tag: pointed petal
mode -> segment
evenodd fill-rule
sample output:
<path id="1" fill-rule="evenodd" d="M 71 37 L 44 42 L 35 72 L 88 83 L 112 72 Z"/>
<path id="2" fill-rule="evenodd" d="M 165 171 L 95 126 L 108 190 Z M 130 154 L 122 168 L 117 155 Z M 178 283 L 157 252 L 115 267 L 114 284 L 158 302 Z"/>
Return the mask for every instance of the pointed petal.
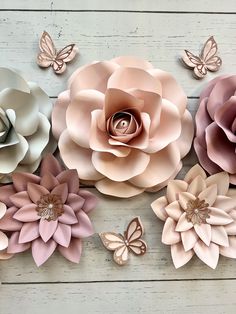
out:
<path id="1" fill-rule="evenodd" d="M 168 217 L 164 225 L 162 235 L 162 243 L 169 245 L 172 245 L 177 243 L 181 241 L 180 233 L 179 233 L 175 231 L 176 223 L 172 218 Z"/>
<path id="2" fill-rule="evenodd" d="M 176 229 L 177 232 L 181 232 L 189 230 L 194 227 L 192 223 L 187 221 L 186 217 L 186 213 L 184 212 L 181 216 L 177 224 Z"/>
<path id="3" fill-rule="evenodd" d="M 11 236 L 9 240 L 8 249 L 7 248 L 7 253 L 14 253 L 12 254 L 23 252 L 29 249 L 31 244 L 29 243 L 25 243 L 23 244 L 19 243 L 19 232 L 14 232 Z"/>
<path id="4" fill-rule="evenodd" d="M 72 211 L 77 212 L 83 208 L 85 201 L 85 199 L 78 195 L 71 193 L 68 195 L 67 204 L 74 210 Z"/>
<path id="5" fill-rule="evenodd" d="M 191 168 L 186 175 L 184 179 L 184 181 L 185 181 L 190 184 L 194 178 L 198 176 L 199 175 L 204 179 L 206 179 L 207 176 L 205 172 L 202 167 L 198 164 L 197 164 Z"/>
<path id="6" fill-rule="evenodd" d="M 81 238 L 88 237 L 94 234 L 94 231 L 93 226 L 88 216 L 85 212 L 81 211 L 80 210 L 77 214 L 78 223 L 73 225 L 72 228 L 72 237 Z"/>
<path id="7" fill-rule="evenodd" d="M 50 173 L 56 176 L 62 171 L 62 169 L 59 163 L 55 157 L 51 154 L 49 154 L 45 156 L 41 164 L 40 171 L 41 178 L 44 174 Z"/>
<path id="8" fill-rule="evenodd" d="M 188 185 L 185 181 L 179 180 L 171 180 L 168 185 L 166 195 L 169 203 L 176 201 L 180 197 L 178 197 L 180 192 L 186 192 L 188 187 Z"/>
<path id="9" fill-rule="evenodd" d="M 168 216 L 165 210 L 165 206 L 169 205 L 168 204 L 167 198 L 164 196 L 161 197 L 157 199 L 153 202 L 152 202 L 151 206 L 154 212 L 157 216 L 157 217 L 163 221 L 165 221 L 168 217 Z"/>
<path id="10" fill-rule="evenodd" d="M 64 247 L 69 247 L 69 246 L 71 239 L 71 227 L 67 225 L 59 223 L 58 224 L 57 228 L 53 236 L 53 239 L 60 245 Z"/>
<path id="11" fill-rule="evenodd" d="M 229 242 L 227 232 L 226 233 L 225 227 L 221 226 L 213 226 L 211 230 L 211 236 L 212 234 L 211 241 L 221 246 L 229 247 Z"/>
<path id="12" fill-rule="evenodd" d="M 176 243 L 178 244 L 171 245 L 171 254 L 172 258 L 175 268 L 179 268 L 188 263 L 190 259 L 191 259 L 194 254 L 193 250 L 190 250 L 186 252 L 185 251 L 183 247 L 182 243 Z"/>
<path id="13" fill-rule="evenodd" d="M 54 194 L 60 196 L 63 203 L 65 203 L 67 199 L 68 195 L 68 185 L 66 183 L 62 183 L 64 184 L 61 184 L 55 187 L 51 192 L 51 194 Z"/>
<path id="14" fill-rule="evenodd" d="M 220 173 L 215 174 L 207 178 L 206 181 L 207 187 L 212 186 L 210 185 L 216 184 L 217 186 L 217 194 L 220 195 L 226 195 L 227 191 L 228 193 L 229 185 L 229 177 L 228 173 L 224 172 L 220 172 Z"/>
<path id="15" fill-rule="evenodd" d="M 29 197 L 27 192 L 25 191 L 21 191 L 23 192 L 19 192 L 11 196 L 10 197 L 11 202 L 15 205 L 14 206 L 18 207 L 20 208 L 24 206 L 32 203 L 32 202 Z"/>
<path id="16" fill-rule="evenodd" d="M 36 264 L 38 267 L 42 265 L 53 253 L 55 250 L 57 246 L 56 242 L 52 239 L 50 239 L 46 244 L 40 237 L 32 242 L 32 255 Z"/>
<path id="17" fill-rule="evenodd" d="M 32 183 L 29 183 L 27 187 L 27 191 L 29 196 L 33 203 L 34 201 L 35 205 L 37 202 L 41 197 L 41 196 L 49 194 L 49 191 L 45 188 L 43 186 Z"/>
<path id="18" fill-rule="evenodd" d="M 49 191 L 51 191 L 55 186 L 59 185 L 59 182 L 55 176 L 54 177 L 51 173 L 48 173 L 44 174 L 41 180 L 40 185 L 41 185 L 47 189 Z"/>
<path id="19" fill-rule="evenodd" d="M 217 196 L 216 200 L 213 205 L 214 208 L 218 208 L 222 210 L 223 210 L 228 213 L 235 208 L 236 208 L 236 204 L 235 199 L 234 199 L 230 197 L 224 196 L 218 195 L 220 196 Z"/>
<path id="20" fill-rule="evenodd" d="M 59 217 L 58 216 L 58 221 L 62 223 L 70 225 L 73 224 L 78 223 L 78 220 L 73 210 L 70 206 L 66 205 L 64 205 L 63 208 L 64 209 L 64 213 Z"/>
<path id="21" fill-rule="evenodd" d="M 55 220 L 48 221 L 44 219 L 41 219 L 39 223 L 39 233 L 41 237 L 45 243 L 52 237 L 56 230 L 58 225 L 58 221 L 57 220 L 53 221 Z"/>
<path id="22" fill-rule="evenodd" d="M 38 222 L 31 222 L 27 223 L 24 223 L 24 224 L 21 229 L 19 237 L 19 243 L 24 243 L 31 242 L 37 238 L 39 237 L 39 227 Z"/>
<path id="23" fill-rule="evenodd" d="M 230 246 L 226 247 L 221 246 L 220 249 L 220 254 L 227 257 L 232 258 L 236 258 L 236 237 L 234 236 L 230 236 L 229 239 L 229 245 Z"/>
<path id="24" fill-rule="evenodd" d="M 197 196 L 206 188 L 206 184 L 204 178 L 203 180 L 202 176 L 199 175 L 193 179 L 188 188 L 188 192 L 192 194 L 193 195 Z"/>
<path id="25" fill-rule="evenodd" d="M 233 221 L 233 222 L 229 224 L 224 226 L 224 228 L 225 232 L 229 235 L 234 235 L 235 237 L 236 233 L 236 221 Z"/>
<path id="26" fill-rule="evenodd" d="M 0 202 L 0 219 L 4 216 L 7 210 L 7 208 L 5 204 Z"/>
<path id="27" fill-rule="evenodd" d="M 90 192 L 85 190 L 80 190 L 78 195 L 85 199 L 85 202 L 82 209 L 83 209 L 84 212 L 88 213 L 92 210 L 95 209 L 96 205 L 97 205 L 98 201 L 97 197 Z"/>
<path id="28" fill-rule="evenodd" d="M 1 251 L 7 248 L 8 246 L 8 238 L 1 230 L 0 233 L 0 251 Z"/>
<path id="29" fill-rule="evenodd" d="M 208 223 L 212 225 L 225 225 L 229 224 L 234 221 L 233 220 L 230 216 L 229 214 L 228 214 L 224 211 L 220 209 L 212 207 L 209 207 L 210 211 L 209 216 L 211 217 L 206 219 L 207 223 Z"/>
<path id="30" fill-rule="evenodd" d="M 74 238 L 71 242 L 69 247 L 67 248 L 64 247 L 59 245 L 58 247 L 58 251 L 67 259 L 72 262 L 77 263 L 79 263 L 82 251 L 82 241 L 79 239 Z"/>
<path id="31" fill-rule="evenodd" d="M 79 179 L 77 171 L 74 169 L 70 169 L 72 170 L 67 170 L 60 173 L 57 177 L 58 181 L 62 184 L 63 183 L 67 183 L 68 187 L 69 193 L 78 193 L 79 189 Z"/>
<path id="32" fill-rule="evenodd" d="M 194 251 L 199 258 L 200 259 L 211 268 L 215 269 L 218 263 L 219 255 L 219 246 L 214 243 L 210 243 L 210 245 L 208 246 L 204 244 L 200 239 L 195 245 L 194 247 Z"/>
<path id="33" fill-rule="evenodd" d="M 6 231 L 19 231 L 21 228 L 23 224 L 23 223 L 18 221 L 13 218 L 13 216 L 18 209 L 19 208 L 13 207 L 11 207 L 7 209 L 6 213 L 2 219 L 0 219 L 0 229 Z"/>
<path id="34" fill-rule="evenodd" d="M 182 242 L 185 252 L 186 252 L 192 249 L 198 240 L 199 239 L 198 236 L 193 228 L 192 229 L 182 232 L 181 233 Z"/>
<path id="35" fill-rule="evenodd" d="M 180 217 L 183 213 L 183 210 L 182 210 L 178 201 L 175 201 L 173 202 L 167 206 L 165 208 L 166 213 L 172 218 L 176 221 L 178 221 Z"/>
<path id="36" fill-rule="evenodd" d="M 32 222 L 40 219 L 40 217 L 37 212 L 36 210 L 37 206 L 34 204 L 29 204 L 24 206 L 20 209 L 14 214 L 13 218 L 18 220 L 22 222 Z"/>
<path id="37" fill-rule="evenodd" d="M 183 192 L 179 194 L 179 202 L 182 208 L 185 209 L 187 208 L 187 203 L 191 200 L 195 200 L 196 198 L 195 196 L 187 192 Z"/>
<path id="38" fill-rule="evenodd" d="M 216 199 L 217 195 L 217 186 L 218 185 L 214 184 L 210 186 L 200 193 L 198 197 L 199 197 L 200 200 L 203 200 L 209 204 L 209 206 L 212 206 L 214 203 Z"/>
<path id="39" fill-rule="evenodd" d="M 209 246 L 211 239 L 211 226 L 207 224 L 202 223 L 201 225 L 195 224 L 194 227 L 196 233 L 203 242 L 208 246 Z"/>
<path id="40" fill-rule="evenodd" d="M 17 172 L 19 173 L 13 173 L 12 176 L 14 188 L 15 188 L 17 192 L 25 191 L 27 190 L 27 186 L 29 182 L 37 184 L 39 184 L 41 178 L 33 174 L 29 173 L 23 173 Z"/>
<path id="41" fill-rule="evenodd" d="M 0 201 L 4 203 L 7 207 L 11 207 L 12 205 L 12 204 L 9 197 L 17 192 L 15 190 L 13 186 L 14 185 L 6 185 L 1 187 L 0 188 Z"/>

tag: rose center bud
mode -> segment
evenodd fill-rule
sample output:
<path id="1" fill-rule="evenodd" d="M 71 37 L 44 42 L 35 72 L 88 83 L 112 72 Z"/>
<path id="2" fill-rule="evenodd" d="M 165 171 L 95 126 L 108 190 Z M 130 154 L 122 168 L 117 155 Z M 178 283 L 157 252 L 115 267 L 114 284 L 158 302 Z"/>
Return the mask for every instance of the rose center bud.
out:
<path id="1" fill-rule="evenodd" d="M 127 135 L 132 134 L 136 131 L 137 127 L 137 123 L 134 117 L 131 113 L 127 112 L 119 112 L 115 114 L 114 114 L 110 122 L 112 124 L 109 126 L 109 130 L 111 134 L 111 135 L 116 136 L 123 135 Z"/>
<path id="2" fill-rule="evenodd" d="M 48 194 L 46 195 L 42 195 L 38 202 L 37 201 L 37 206 L 36 210 L 41 218 L 46 220 L 48 221 L 55 220 L 64 213 L 63 204 L 63 203 L 60 196 L 53 194 Z"/>

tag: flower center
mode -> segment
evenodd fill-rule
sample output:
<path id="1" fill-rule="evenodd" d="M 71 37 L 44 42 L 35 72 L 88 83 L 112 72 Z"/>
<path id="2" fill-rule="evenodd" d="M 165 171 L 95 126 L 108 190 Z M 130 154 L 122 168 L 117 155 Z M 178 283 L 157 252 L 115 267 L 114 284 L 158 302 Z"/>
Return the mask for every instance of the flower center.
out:
<path id="1" fill-rule="evenodd" d="M 37 203 L 37 207 L 36 210 L 41 218 L 46 220 L 48 221 L 55 220 L 64 213 L 63 204 L 63 203 L 60 196 L 53 194 L 48 194 L 40 197 L 40 199 Z"/>
<path id="2" fill-rule="evenodd" d="M 209 213 L 210 213 L 209 204 L 204 201 L 206 200 L 201 200 L 198 198 L 194 199 L 196 200 L 189 200 L 187 203 L 187 208 L 185 209 L 186 213 L 186 217 L 188 222 L 192 222 L 193 225 L 198 224 L 207 223 L 206 219 L 211 217 L 210 216 Z"/>

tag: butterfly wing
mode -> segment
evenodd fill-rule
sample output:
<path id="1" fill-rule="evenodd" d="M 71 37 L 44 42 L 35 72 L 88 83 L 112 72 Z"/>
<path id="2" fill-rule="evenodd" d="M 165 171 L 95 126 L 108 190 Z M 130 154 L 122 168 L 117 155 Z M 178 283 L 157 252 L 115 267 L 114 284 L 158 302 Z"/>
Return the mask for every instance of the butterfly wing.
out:
<path id="1" fill-rule="evenodd" d="M 185 53 L 183 57 L 182 58 L 184 62 L 187 66 L 191 68 L 195 68 L 198 65 L 202 64 L 202 63 L 201 59 L 190 52 L 191 51 L 185 50 Z"/>
<path id="2" fill-rule="evenodd" d="M 53 62 L 57 55 L 56 49 L 54 44 L 49 34 L 45 31 L 44 32 L 41 37 L 39 44 L 39 45 L 41 52 L 38 56 L 37 58 L 37 62 L 39 66 L 44 67 L 48 67 L 53 64 Z"/>
<path id="3" fill-rule="evenodd" d="M 144 232 L 144 229 L 142 225 L 141 221 L 139 217 L 136 217 L 130 222 L 125 233 L 125 240 L 126 240 L 128 244 L 128 248 L 136 255 L 142 255 L 146 253 L 147 247 L 146 243 L 142 240 L 140 239 L 142 236 Z"/>
<path id="4" fill-rule="evenodd" d="M 70 45 L 69 45 L 60 50 L 57 54 L 53 64 L 53 68 L 56 74 L 60 74 L 64 72 L 66 68 L 66 62 L 70 62 L 75 56 L 77 52 L 77 46 L 76 48 L 75 44 L 72 44 Z"/>
<path id="5" fill-rule="evenodd" d="M 214 72 L 219 70 L 220 67 L 222 63 L 222 61 L 220 57 L 216 56 L 218 49 L 216 41 L 215 41 L 213 36 L 211 36 L 206 42 L 201 52 L 201 54 L 200 56 L 203 61 L 206 65 L 207 69 Z"/>

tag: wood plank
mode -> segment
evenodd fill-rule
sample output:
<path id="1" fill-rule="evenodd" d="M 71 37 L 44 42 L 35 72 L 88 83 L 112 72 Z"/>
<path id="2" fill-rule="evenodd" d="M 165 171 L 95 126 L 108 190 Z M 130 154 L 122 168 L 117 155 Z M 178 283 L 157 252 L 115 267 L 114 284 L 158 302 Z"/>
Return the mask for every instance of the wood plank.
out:
<path id="1" fill-rule="evenodd" d="M 23 0 L 13 1 L 15 0 L 2 0 L 1 3 L 0 9 L 20 9 L 43 10 L 117 10 L 152 11 L 162 11 L 181 12 L 179 11 L 190 12 L 194 11 L 203 12 L 236 12 L 235 0 L 228 0 L 224 1 L 218 0 L 214 0 L 214 4 L 211 0 L 201 0 L 197 1 L 191 0 L 152 0 L 147 1 L 143 0 L 130 1 L 122 0 L 118 1 L 114 0 L 92 0 L 88 1 L 76 0 L 70 0 L 68 7 L 68 1 L 64 0 L 43 0 L 39 1 Z"/>
<path id="2" fill-rule="evenodd" d="M 196 314 L 200 313 L 201 309 L 210 314 L 220 313 L 225 314 L 235 313 L 236 303 L 235 299 L 236 287 L 236 280 L 229 281 L 228 280 L 217 281 L 157 282 L 127 282 L 105 283 L 63 284 L 51 284 L 45 285 L 41 284 L 27 285 L 5 285 L 1 286 L 0 300 L 1 312 L 5 314 L 11 314 L 16 312 L 27 314 L 56 313 L 60 314 L 67 313 L 109 314 L 111 313 L 118 314 L 125 313 L 129 314 L 140 313 L 146 314 L 167 313 L 183 314 L 186 313 Z"/>
<path id="3" fill-rule="evenodd" d="M 179 61 L 180 54 L 187 48 L 197 53 L 202 43 L 211 35 L 215 35 L 223 61 L 222 69 L 218 73 L 233 73 L 236 69 L 236 60 L 235 56 L 236 46 L 235 36 L 236 32 L 236 20 L 234 15 L 188 14 L 172 14 L 162 13 L 158 14 L 150 13 L 125 13 L 117 12 L 113 13 L 93 12 L 0 12 L 0 19 L 1 35 L 0 39 L 1 59 L 1 65 L 14 67 L 24 72 L 30 79 L 39 83 L 50 96 L 55 96 L 65 88 L 68 77 L 78 67 L 95 60 L 104 60 L 121 55 L 137 55 L 151 61 L 154 65 L 172 73 L 182 85 L 188 96 L 198 96 L 203 85 L 211 78 L 216 77 L 217 73 L 211 74 L 201 82 L 192 78 L 192 71 L 185 69 Z M 43 70 L 38 67 L 35 61 L 38 51 L 38 40 L 41 33 L 44 29 L 48 31 L 56 41 L 56 46 L 61 47 L 71 42 L 77 42 L 80 49 L 80 56 L 69 66 L 66 74 L 58 77 L 49 69 Z"/>

